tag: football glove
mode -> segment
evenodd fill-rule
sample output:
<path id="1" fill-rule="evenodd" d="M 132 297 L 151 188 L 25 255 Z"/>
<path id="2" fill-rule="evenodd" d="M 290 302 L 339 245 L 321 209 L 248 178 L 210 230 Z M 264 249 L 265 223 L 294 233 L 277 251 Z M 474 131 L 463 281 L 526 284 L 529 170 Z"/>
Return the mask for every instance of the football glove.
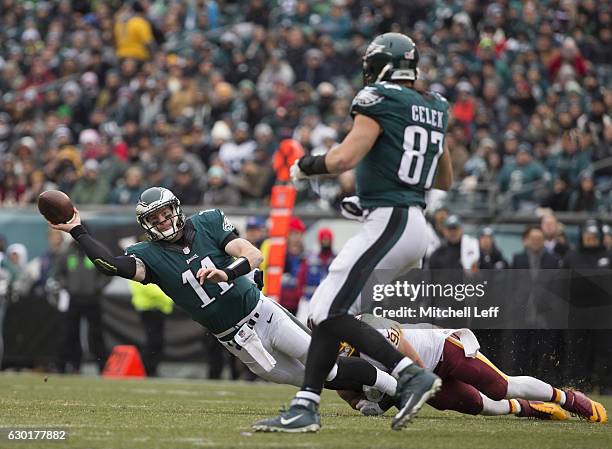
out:
<path id="1" fill-rule="evenodd" d="M 363 415 L 368 416 L 379 416 L 384 414 L 384 412 L 378 403 L 371 402 L 365 399 L 361 399 L 357 404 L 356 407 Z"/>
<path id="2" fill-rule="evenodd" d="M 364 385 L 363 384 L 363 389 L 366 399 L 369 401 L 377 403 L 381 401 L 384 395 L 385 394 L 376 388 Z"/>
<path id="3" fill-rule="evenodd" d="M 299 159 L 296 159 L 290 168 L 290 176 L 293 183 L 296 183 L 300 181 L 308 178 L 308 176 L 303 172 L 299 166 Z"/>
<path id="4" fill-rule="evenodd" d="M 365 218 L 363 209 L 360 204 L 359 196 L 350 196 L 342 199 L 340 213 L 346 218 L 363 222 Z"/>

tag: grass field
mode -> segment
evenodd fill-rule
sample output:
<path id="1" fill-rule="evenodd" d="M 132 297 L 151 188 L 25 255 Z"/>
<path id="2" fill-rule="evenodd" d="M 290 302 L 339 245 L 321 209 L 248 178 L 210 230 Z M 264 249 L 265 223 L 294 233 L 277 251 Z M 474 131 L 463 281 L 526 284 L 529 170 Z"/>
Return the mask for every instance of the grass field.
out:
<path id="1" fill-rule="evenodd" d="M 559 448 L 612 448 L 612 425 L 592 424 L 574 419 L 567 422 L 546 422 L 507 417 L 488 418 L 465 416 L 451 412 L 438 412 L 427 406 L 403 432 L 390 432 L 390 416 L 371 418 L 361 416 L 343 404 L 334 393 L 325 392 L 322 410 L 323 430 L 318 434 L 299 435 L 251 434 L 249 424 L 258 419 L 274 415 L 282 404 L 288 402 L 296 389 L 289 387 L 258 383 L 239 383 L 185 380 L 107 380 L 91 377 L 49 376 L 22 374 L 0 374 L 0 427 L 59 428 L 66 429 L 70 437 L 64 442 L 9 442 L 5 431 L 1 437 L 0 448 L 207 448 L 401 448 L 523 448 L 536 449 Z M 600 398 L 609 412 L 612 408 L 612 397 Z"/>

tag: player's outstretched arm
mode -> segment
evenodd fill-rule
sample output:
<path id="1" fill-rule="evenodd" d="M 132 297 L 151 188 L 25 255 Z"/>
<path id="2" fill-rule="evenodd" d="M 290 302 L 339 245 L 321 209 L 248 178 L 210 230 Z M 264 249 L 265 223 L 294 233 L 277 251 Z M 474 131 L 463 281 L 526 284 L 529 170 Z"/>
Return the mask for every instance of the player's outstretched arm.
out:
<path id="1" fill-rule="evenodd" d="M 247 274 L 254 268 L 258 267 L 263 260 L 263 256 L 260 250 L 259 250 L 246 240 L 241 238 L 236 238 L 227 243 L 224 249 L 227 254 L 237 258 L 234 262 L 224 269 L 208 268 L 203 268 L 198 271 L 196 275 L 202 285 L 205 281 L 212 282 L 231 282 L 236 278 Z"/>
<path id="2" fill-rule="evenodd" d="M 443 154 L 440 159 L 439 165 L 434 184 L 433 188 L 447 191 L 451 188 L 453 181 L 453 171 L 451 161 L 450 153 L 445 139 Z"/>
<path id="3" fill-rule="evenodd" d="M 50 227 L 70 234 L 75 239 L 98 270 L 104 274 L 110 276 L 117 276 L 138 281 L 143 281 L 146 277 L 146 268 L 143 262 L 136 258 L 129 256 L 113 256 L 102 244 L 92 237 L 81 223 L 80 214 L 78 210 L 74 207 L 74 215 L 72 220 L 68 223 L 56 224 L 49 223 Z"/>
<path id="4" fill-rule="evenodd" d="M 341 144 L 330 150 L 327 154 L 325 160 L 326 165 L 330 173 L 340 173 L 354 168 L 366 155 L 371 149 L 382 131 L 380 125 L 373 119 L 361 114 L 357 114 L 352 128 Z"/>
<path id="5" fill-rule="evenodd" d="M 412 360 L 419 366 L 422 368 L 426 368 L 424 364 L 418 353 L 406 338 L 402 337 L 397 349 L 404 355 L 408 357 Z"/>
<path id="6" fill-rule="evenodd" d="M 292 178 L 297 179 L 310 176 L 329 174 L 338 174 L 353 168 L 360 162 L 371 149 L 382 131 L 382 129 L 378 123 L 371 118 L 361 114 L 357 114 L 352 128 L 341 144 L 331 149 L 326 155 L 314 156 L 304 156 L 295 163 L 297 170 L 292 170 Z"/>

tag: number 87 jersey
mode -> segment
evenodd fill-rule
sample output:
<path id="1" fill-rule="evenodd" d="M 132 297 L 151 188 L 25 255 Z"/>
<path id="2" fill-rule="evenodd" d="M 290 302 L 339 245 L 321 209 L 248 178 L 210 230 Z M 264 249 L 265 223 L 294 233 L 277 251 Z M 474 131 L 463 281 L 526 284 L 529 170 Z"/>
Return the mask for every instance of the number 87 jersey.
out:
<path id="1" fill-rule="evenodd" d="M 417 205 L 425 208 L 425 192 L 431 188 L 435 179 L 439 159 L 443 152 L 444 136 L 447 128 L 449 104 L 444 97 L 434 92 L 420 93 L 412 89 L 391 82 L 382 82 L 369 85 L 361 90 L 355 97 L 351 106 L 351 115 L 362 114 L 376 120 L 383 130 L 372 148 L 356 167 L 357 192 L 362 207 L 367 208 Z"/>
<path id="2" fill-rule="evenodd" d="M 127 248 L 126 254 L 135 256 L 144 262 L 147 272 L 147 280 L 158 285 L 177 305 L 189 314 L 194 321 L 198 322 L 214 333 L 220 333 L 230 328 L 251 312 L 259 299 L 260 293 L 257 286 L 244 276 L 236 279 L 231 283 L 222 282 L 218 283 L 206 282 L 201 286 L 195 275 L 200 268 L 225 268 L 235 260 L 225 252 L 224 248 L 236 235 L 235 229 L 220 209 L 210 209 L 198 213 L 186 220 L 183 237 L 178 244 L 161 240 L 141 242 Z"/>

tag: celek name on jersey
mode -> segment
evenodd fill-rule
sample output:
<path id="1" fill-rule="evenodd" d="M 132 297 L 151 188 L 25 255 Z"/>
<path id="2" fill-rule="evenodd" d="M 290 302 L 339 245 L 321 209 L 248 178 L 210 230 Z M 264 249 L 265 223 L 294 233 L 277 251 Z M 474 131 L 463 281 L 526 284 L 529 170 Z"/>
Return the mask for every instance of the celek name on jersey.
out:
<path id="1" fill-rule="evenodd" d="M 425 107 L 424 106 L 412 105 L 412 120 L 418 122 L 424 123 L 441 129 L 443 128 L 443 112 Z"/>

